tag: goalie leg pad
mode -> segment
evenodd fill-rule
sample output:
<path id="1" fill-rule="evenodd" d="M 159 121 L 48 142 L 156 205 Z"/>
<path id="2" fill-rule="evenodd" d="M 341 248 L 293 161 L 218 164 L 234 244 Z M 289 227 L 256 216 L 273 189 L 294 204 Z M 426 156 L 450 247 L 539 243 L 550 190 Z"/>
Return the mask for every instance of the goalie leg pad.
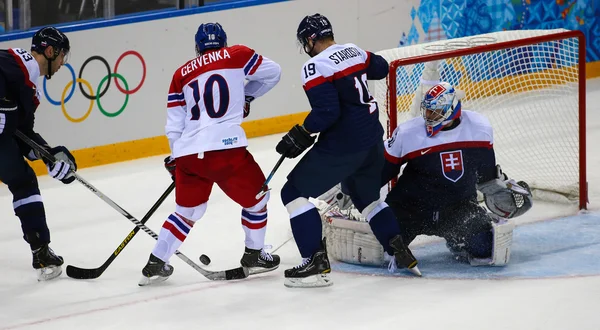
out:
<path id="1" fill-rule="evenodd" d="M 383 248 L 372 232 L 369 225 L 365 222 L 349 220 L 341 218 L 336 218 L 330 217 L 324 223 L 325 235 L 327 238 L 327 248 L 329 255 L 337 260 L 348 263 L 376 266 L 382 266 L 385 262 L 385 253 Z"/>
<path id="2" fill-rule="evenodd" d="M 503 266 L 508 264 L 510 259 L 511 250 L 514 226 L 512 222 L 502 218 L 494 217 L 495 218 L 492 224 L 493 243 L 492 250 L 492 254 L 491 258 L 482 259 L 476 258 L 470 258 L 470 264 L 473 266 L 485 265 L 498 266 Z"/>

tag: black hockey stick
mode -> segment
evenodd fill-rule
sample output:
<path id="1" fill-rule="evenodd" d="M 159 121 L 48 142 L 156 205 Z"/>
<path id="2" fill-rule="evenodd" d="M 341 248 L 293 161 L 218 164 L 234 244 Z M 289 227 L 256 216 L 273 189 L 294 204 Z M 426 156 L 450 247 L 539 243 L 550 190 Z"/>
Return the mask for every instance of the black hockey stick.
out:
<path id="1" fill-rule="evenodd" d="M 285 158 L 285 157 L 286 156 L 282 155 L 272 170 L 268 177 L 265 181 L 256 197 L 255 197 L 257 200 L 263 197 L 270 189 L 266 189 L 269 183 L 280 166 Z"/>
<path id="2" fill-rule="evenodd" d="M 103 273 L 110 265 L 138 232 L 139 232 L 140 228 L 136 226 L 119 245 L 110 256 L 100 267 L 91 269 L 81 268 L 74 266 L 68 265 L 66 269 L 67 276 L 77 279 L 95 279 L 102 275 Z M 175 183 L 173 182 L 161 196 L 142 219 L 140 222 L 144 225 L 160 206 L 168 196 L 175 188 Z"/>
<path id="3" fill-rule="evenodd" d="M 179 251 L 176 251 L 175 254 L 186 263 L 207 278 L 211 280 L 229 280 L 246 278 L 248 275 L 248 269 L 242 267 L 221 271 L 209 271 L 199 266 Z M 78 181 L 91 191 L 97 196 L 116 210 L 142 230 L 155 239 L 158 240 L 158 235 L 105 195 L 75 172 L 71 170 L 70 173 Z M 45 149 L 19 131 L 17 130 L 15 134 L 44 158 L 48 161 L 52 162 L 56 162 L 56 158 Z"/>

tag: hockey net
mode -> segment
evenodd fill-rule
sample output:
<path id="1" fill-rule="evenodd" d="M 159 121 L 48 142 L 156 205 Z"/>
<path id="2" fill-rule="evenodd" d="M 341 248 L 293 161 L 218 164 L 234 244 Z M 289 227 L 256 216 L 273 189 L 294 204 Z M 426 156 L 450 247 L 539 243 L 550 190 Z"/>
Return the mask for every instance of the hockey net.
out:
<path id="1" fill-rule="evenodd" d="M 480 112 L 490 120 L 494 130 L 494 146 L 497 162 L 511 178 L 526 181 L 531 187 L 536 198 L 556 201 L 577 202 L 580 208 L 586 208 L 587 194 L 585 163 L 585 41 L 582 32 L 558 29 L 548 30 L 506 31 L 403 47 L 377 52 L 390 62 L 390 72 L 387 79 L 374 82 L 374 95 L 380 106 L 380 118 L 388 136 L 401 123 L 420 114 L 420 100 L 429 87 L 439 81 L 449 82 L 457 88 L 462 99 L 463 109 Z"/>

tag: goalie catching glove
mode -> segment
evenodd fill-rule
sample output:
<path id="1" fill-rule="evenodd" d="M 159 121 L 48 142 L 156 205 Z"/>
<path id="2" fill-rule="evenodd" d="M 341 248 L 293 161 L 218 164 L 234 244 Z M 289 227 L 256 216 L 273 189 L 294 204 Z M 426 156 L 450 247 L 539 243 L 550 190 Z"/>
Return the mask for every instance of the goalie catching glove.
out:
<path id="1" fill-rule="evenodd" d="M 501 217 L 509 219 L 522 215 L 532 207 L 532 196 L 528 185 L 523 181 L 515 182 L 515 179 L 509 179 L 502 171 L 500 165 L 497 165 L 497 178 L 481 184 L 478 184 L 477 188 L 484 196 L 485 203 L 488 209 L 493 213 Z"/>

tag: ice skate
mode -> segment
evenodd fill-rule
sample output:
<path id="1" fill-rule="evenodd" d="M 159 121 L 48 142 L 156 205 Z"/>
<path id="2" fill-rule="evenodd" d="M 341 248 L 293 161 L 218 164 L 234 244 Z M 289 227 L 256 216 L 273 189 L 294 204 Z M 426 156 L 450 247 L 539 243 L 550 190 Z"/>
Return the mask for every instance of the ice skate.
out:
<path id="1" fill-rule="evenodd" d="M 249 272 L 249 275 L 257 274 L 270 271 L 277 269 L 280 263 L 280 257 L 277 255 L 272 255 L 264 251 L 264 249 L 258 250 L 250 249 L 246 247 L 244 254 L 241 259 L 240 262 L 242 266 L 248 268 Z"/>
<path id="2" fill-rule="evenodd" d="M 397 235 L 390 240 L 390 245 L 394 251 L 394 258 L 395 266 L 400 269 L 406 268 L 412 273 L 418 276 L 423 276 L 417 266 L 418 262 L 408 247 L 404 243 L 400 235 Z"/>
<path id="3" fill-rule="evenodd" d="M 140 286 L 144 286 L 153 284 L 165 281 L 173 272 L 173 266 L 167 264 L 163 261 L 152 254 L 151 254 L 148 262 L 142 270 L 142 274 L 143 276 L 138 284 Z"/>
<path id="4" fill-rule="evenodd" d="M 330 264 L 325 246 L 325 239 L 323 239 L 322 245 L 322 249 L 316 252 L 310 258 L 304 258 L 301 264 L 293 268 L 285 270 L 285 280 L 284 285 L 291 288 L 302 287 L 324 287 L 333 285 L 333 281 L 330 279 L 329 274 L 331 270 Z"/>
<path id="5" fill-rule="evenodd" d="M 65 262 L 61 256 L 57 256 L 50 247 L 46 244 L 32 251 L 33 257 L 32 267 L 37 271 L 38 281 L 45 281 L 53 279 L 61 275 L 62 271 L 61 265 Z"/>

